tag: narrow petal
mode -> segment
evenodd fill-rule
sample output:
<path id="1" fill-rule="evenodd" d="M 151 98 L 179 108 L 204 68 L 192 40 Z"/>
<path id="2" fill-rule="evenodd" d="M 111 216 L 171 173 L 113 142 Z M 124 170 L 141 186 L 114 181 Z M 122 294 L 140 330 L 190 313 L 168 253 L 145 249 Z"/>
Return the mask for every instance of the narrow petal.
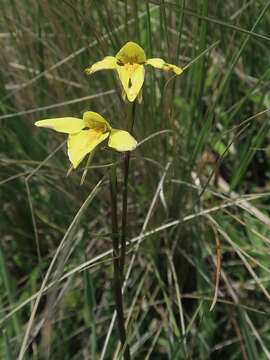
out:
<path id="1" fill-rule="evenodd" d="M 166 63 L 163 59 L 159 58 L 151 58 L 153 59 L 148 59 L 146 62 L 147 65 L 150 65 L 156 68 L 166 71 L 173 71 L 175 74 L 180 75 L 183 71 L 181 68 L 175 65 L 170 64 Z"/>
<path id="2" fill-rule="evenodd" d="M 84 128 L 84 123 L 82 119 L 80 119 L 72 117 L 63 117 L 65 118 L 46 119 L 35 122 L 35 125 L 39 127 L 43 127 L 52 129 L 58 132 L 71 134 L 76 133 L 77 133 Z"/>
<path id="3" fill-rule="evenodd" d="M 112 130 L 111 129 L 111 127 L 104 117 L 97 113 L 96 112 L 88 111 L 83 114 L 83 119 L 85 126 L 85 127 L 89 127 L 90 129 L 94 129 L 102 131 L 103 132 Z"/>
<path id="4" fill-rule="evenodd" d="M 141 64 L 145 63 L 146 59 L 146 56 L 144 51 L 143 48 L 134 42 L 127 42 L 119 51 L 116 56 L 117 60 L 124 64 L 129 63 L 134 63 Z"/>
<path id="5" fill-rule="evenodd" d="M 116 64 L 117 60 L 115 57 L 111 56 L 107 56 L 102 60 L 95 63 L 91 66 L 86 69 L 85 70 L 86 74 L 90 75 L 91 74 L 97 71 L 103 70 L 114 69 L 116 68 Z"/>
<path id="6" fill-rule="evenodd" d="M 135 149 L 137 145 L 137 142 L 133 136 L 131 135 L 126 131 L 116 129 L 112 129 L 111 133 L 109 138 L 108 145 L 109 146 L 119 151 L 131 151 Z"/>
<path id="7" fill-rule="evenodd" d="M 140 65 L 136 64 L 134 65 L 130 65 L 118 66 L 117 69 L 118 74 L 120 80 L 127 95 L 128 101 L 133 102 L 139 93 L 142 87 L 144 81 L 145 71 L 143 65 Z"/>
<path id="8" fill-rule="evenodd" d="M 69 135 L 68 142 L 68 155 L 71 162 L 74 168 L 78 168 L 77 167 L 87 154 L 91 152 L 95 147 L 109 136 L 109 132 L 105 133 L 102 133 L 98 131 L 92 130 L 83 130 L 77 134 L 73 134 Z"/>

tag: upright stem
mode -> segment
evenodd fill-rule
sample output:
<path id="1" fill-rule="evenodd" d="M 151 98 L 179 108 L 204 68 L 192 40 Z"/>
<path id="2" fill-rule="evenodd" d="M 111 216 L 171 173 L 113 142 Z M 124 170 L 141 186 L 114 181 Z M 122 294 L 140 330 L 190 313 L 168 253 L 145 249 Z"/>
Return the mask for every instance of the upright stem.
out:
<path id="1" fill-rule="evenodd" d="M 126 249 L 126 239 L 127 217 L 127 211 L 128 189 L 129 170 L 130 160 L 130 152 L 126 152 L 124 156 L 124 180 L 123 184 L 122 205 L 122 225 L 121 242 L 120 265 L 120 271 L 121 279 L 123 282 L 124 274 L 125 259 Z M 130 117 L 130 127 L 129 131 L 132 135 L 133 134 L 133 130 L 135 118 L 135 100 L 131 105 L 129 117 Z"/>
<path id="2" fill-rule="evenodd" d="M 130 360 L 130 352 L 128 343 L 126 341 L 126 336 L 125 323 L 123 309 L 122 285 L 120 269 L 119 254 L 119 232 L 118 227 L 117 204 L 117 182 L 116 167 L 112 165 L 110 176 L 110 183 L 111 205 L 111 214 L 112 230 L 113 252 L 113 257 L 114 277 L 113 281 L 114 285 L 114 292 L 115 302 L 117 317 L 118 331 L 122 349 L 124 349 L 124 360 Z"/>

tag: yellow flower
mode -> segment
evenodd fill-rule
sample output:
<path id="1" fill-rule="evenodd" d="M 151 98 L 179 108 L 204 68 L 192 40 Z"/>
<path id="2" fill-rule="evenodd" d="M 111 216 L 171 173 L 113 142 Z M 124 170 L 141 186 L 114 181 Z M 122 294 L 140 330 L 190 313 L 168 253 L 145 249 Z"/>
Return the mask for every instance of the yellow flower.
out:
<path id="1" fill-rule="evenodd" d="M 119 151 L 130 151 L 135 149 L 137 145 L 137 141 L 126 131 L 112 128 L 108 122 L 103 117 L 97 113 L 88 111 L 83 114 L 83 119 L 80 119 L 72 117 L 68 117 L 42 120 L 36 122 L 35 125 L 39 127 L 51 128 L 56 131 L 69 134 L 68 139 L 68 155 L 74 169 L 77 167 L 87 154 L 91 153 L 96 147 L 99 144 L 107 138 L 108 138 L 108 146 Z"/>
<path id="2" fill-rule="evenodd" d="M 156 68 L 166 71 L 172 71 L 179 76 L 183 71 L 179 66 L 166 63 L 162 58 L 155 58 L 147 59 L 144 50 L 137 44 L 133 42 L 127 42 L 115 56 L 107 56 L 102 60 L 97 62 L 85 70 L 88 75 L 104 69 L 111 69 L 116 70 L 125 92 L 129 101 L 133 102 L 139 93 L 144 82 L 145 72 L 144 65 L 150 65 Z"/>

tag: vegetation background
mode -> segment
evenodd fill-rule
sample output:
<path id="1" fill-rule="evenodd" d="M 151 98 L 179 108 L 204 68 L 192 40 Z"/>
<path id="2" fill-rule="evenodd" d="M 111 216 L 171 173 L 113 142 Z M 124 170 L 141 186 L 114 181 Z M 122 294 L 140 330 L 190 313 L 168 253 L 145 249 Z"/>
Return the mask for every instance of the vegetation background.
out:
<path id="1" fill-rule="evenodd" d="M 83 73 L 86 67 L 106 55 L 114 55 L 125 42 L 131 40 L 138 42 L 150 57 L 158 57 L 187 68 L 180 77 L 148 68 L 143 89 L 143 103 L 136 107 L 135 136 L 142 143 L 132 155 L 129 197 L 127 270 L 129 275 L 124 297 L 128 337 L 133 359 L 270 359 L 270 270 L 269 266 L 270 238 L 269 160 L 270 56 L 270 0 L 213 1 L 205 0 L 158 0 L 154 1 L 88 0 L 33 1 L 1 0 L 0 39 L 1 44 L 0 63 L 1 124 L 0 141 L 0 191 L 2 211 L 0 225 L 0 358 L 9 360 L 17 358 L 37 296 L 41 296 L 36 316 L 30 320 L 31 333 L 27 340 L 25 359 L 120 359 L 117 330 L 113 318 L 111 234 L 108 174 L 112 160 L 118 160 L 119 191 L 122 185 L 122 155 L 109 152 L 104 145 L 88 167 L 85 182 L 80 186 L 83 167 L 67 176 L 69 168 L 64 135 L 35 128 L 34 121 L 44 118 L 81 115 L 86 109 L 100 112 L 118 127 L 127 128 L 127 106 L 121 98 L 121 91 L 114 72 L 100 72 L 89 78 Z"/>

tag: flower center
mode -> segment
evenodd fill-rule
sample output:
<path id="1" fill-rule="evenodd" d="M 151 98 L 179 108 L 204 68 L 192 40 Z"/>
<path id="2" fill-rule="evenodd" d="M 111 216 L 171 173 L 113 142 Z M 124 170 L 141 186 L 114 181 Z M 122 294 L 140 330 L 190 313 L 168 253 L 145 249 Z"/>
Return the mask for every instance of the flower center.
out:
<path id="1" fill-rule="evenodd" d="M 144 61 L 140 61 L 140 57 L 141 56 L 137 55 L 130 56 L 124 53 L 125 54 L 121 54 L 121 56 L 117 57 L 117 64 L 121 66 L 128 65 L 128 64 L 133 65 L 142 65 L 146 62 Z"/>
<path id="2" fill-rule="evenodd" d="M 108 132 L 108 128 L 107 128 L 106 124 L 102 124 L 98 122 L 96 122 L 92 120 L 91 126 L 86 126 L 82 129 L 83 131 L 88 130 L 92 130 L 94 131 L 102 134 Z"/>

